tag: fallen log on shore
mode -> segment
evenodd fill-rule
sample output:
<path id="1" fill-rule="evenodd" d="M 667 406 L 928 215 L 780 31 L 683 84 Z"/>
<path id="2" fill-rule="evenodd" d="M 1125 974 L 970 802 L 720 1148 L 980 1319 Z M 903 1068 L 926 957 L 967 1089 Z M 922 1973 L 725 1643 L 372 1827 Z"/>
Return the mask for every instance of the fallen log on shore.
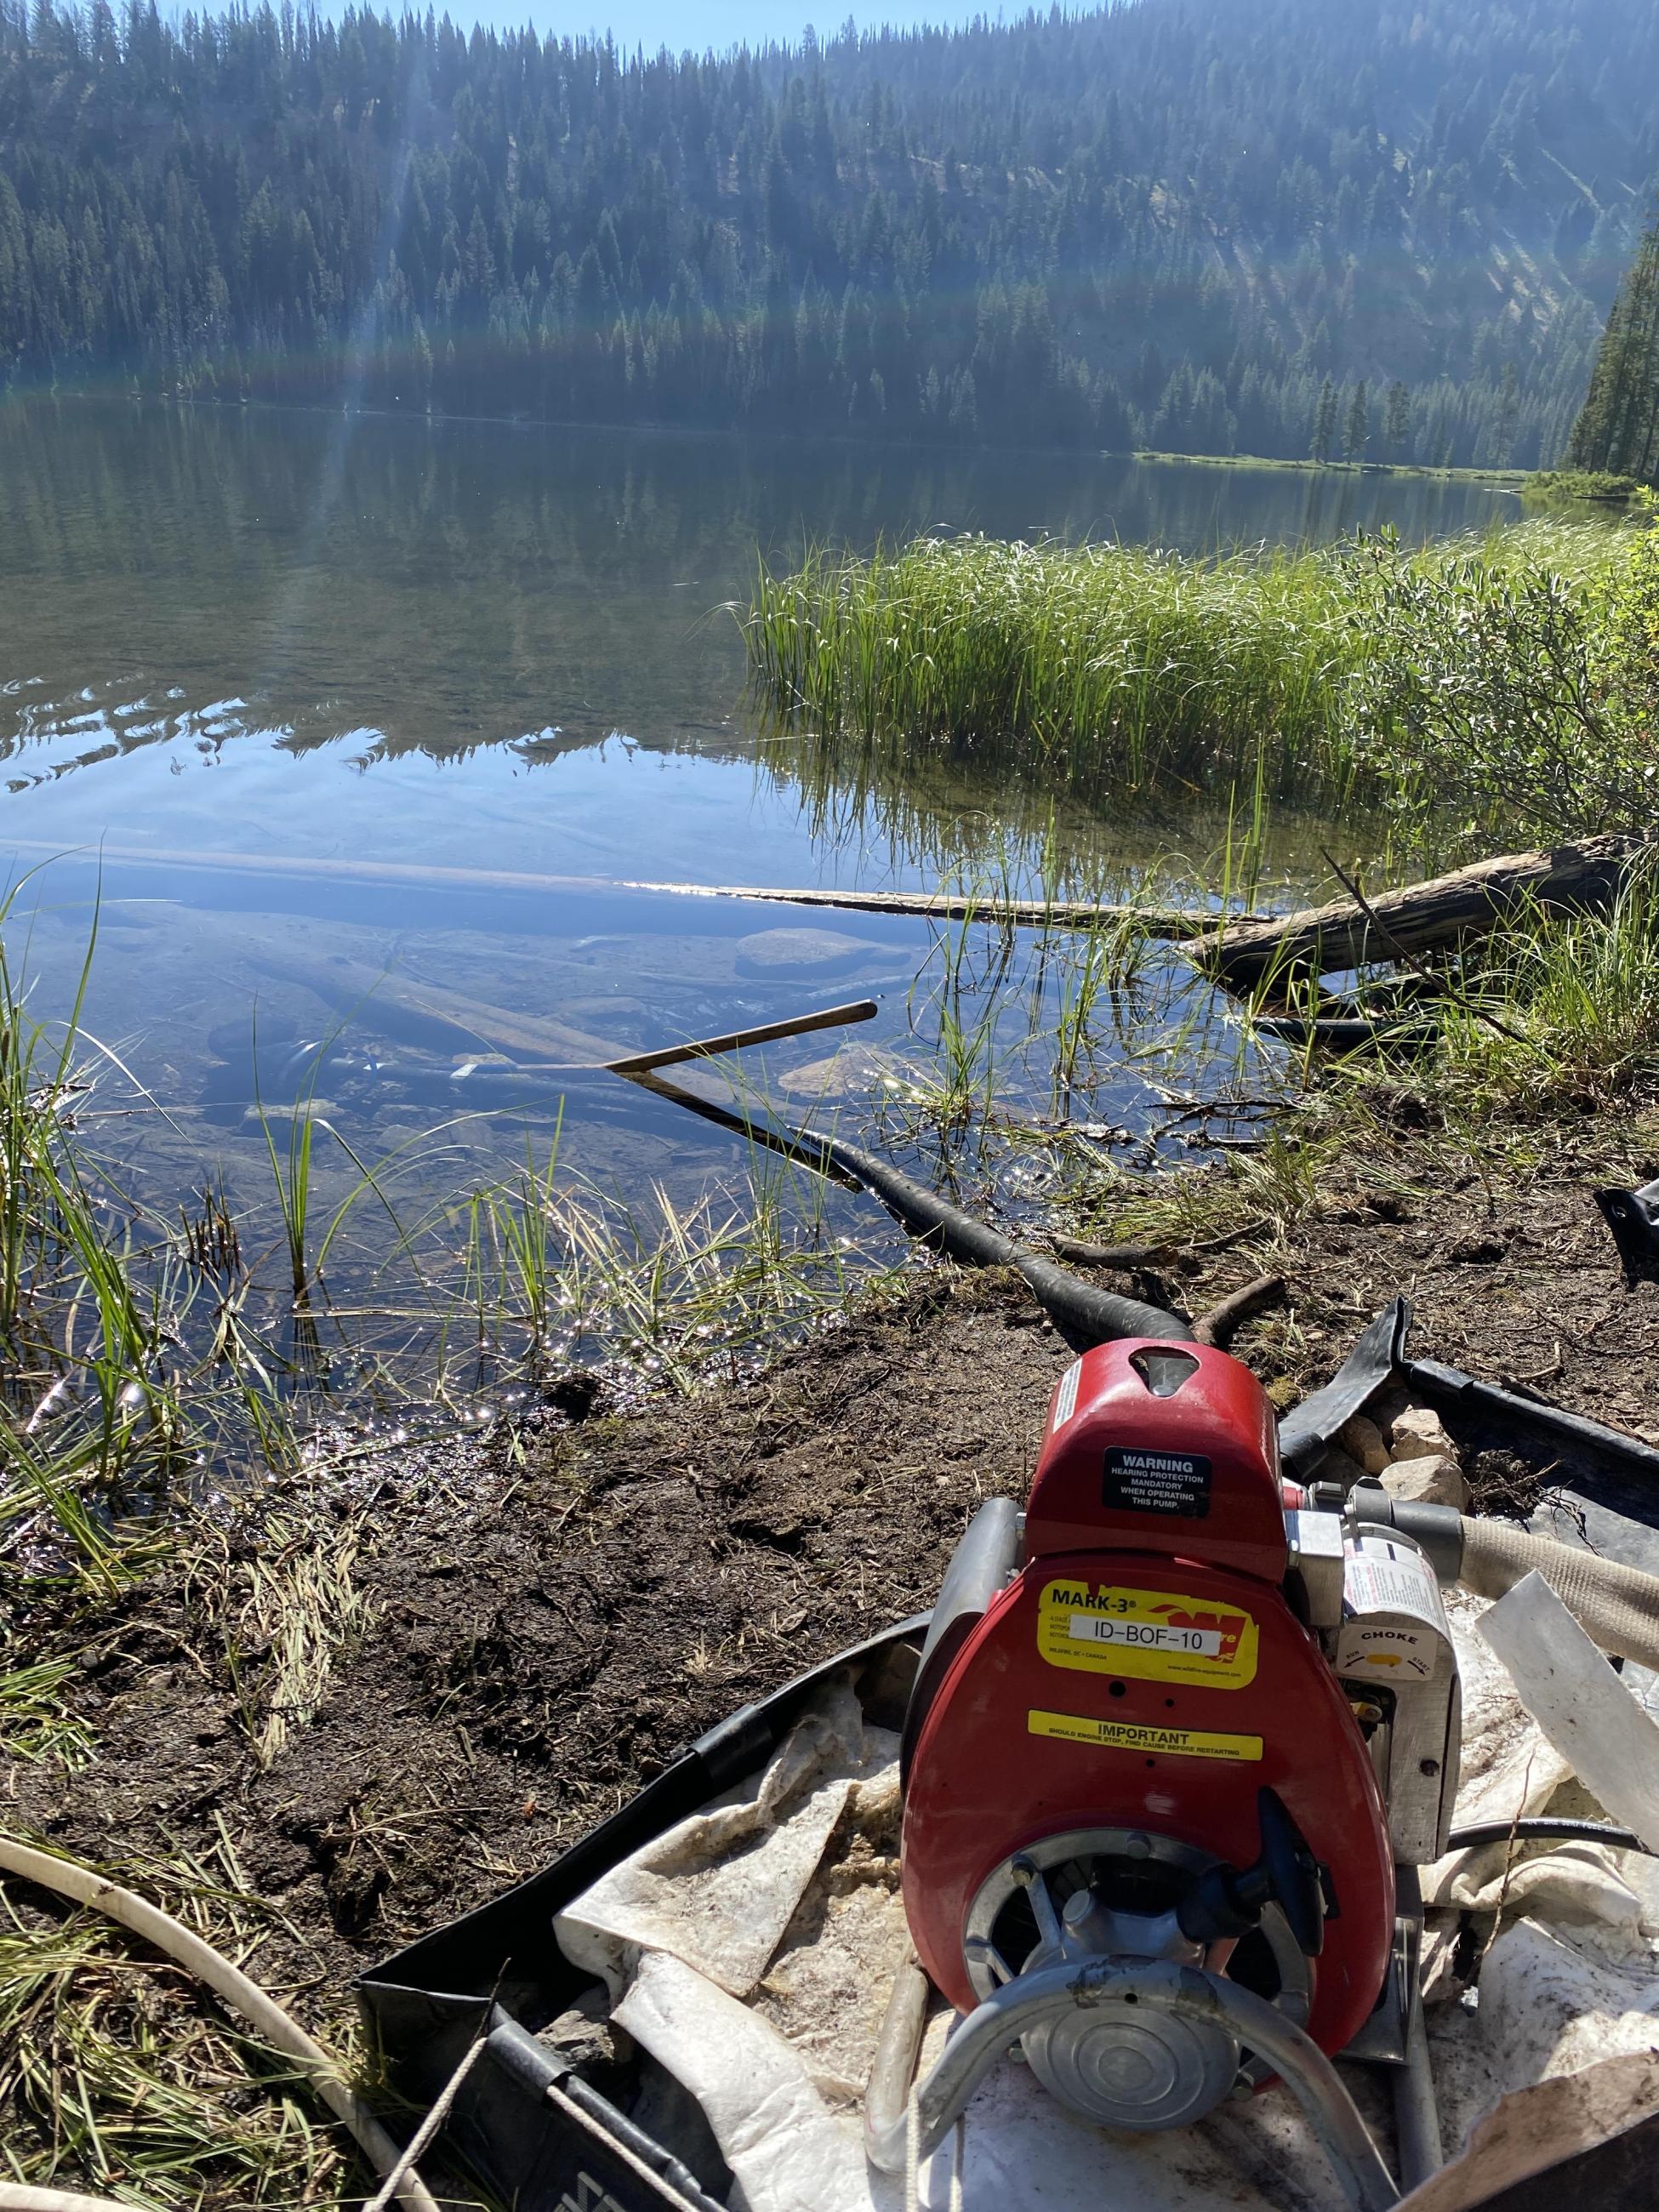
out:
<path id="1" fill-rule="evenodd" d="M 1528 908 L 1547 912 L 1606 910 L 1626 879 L 1632 858 L 1648 848 L 1648 841 L 1628 835 L 1606 835 L 1538 851 L 1498 856 L 1427 881 L 1358 899 L 1349 897 L 1269 921 L 1235 922 L 1184 941 L 1178 949 L 1230 988 L 1249 988 L 1269 977 L 1326 973 L 1404 958 L 1488 933 Z"/>

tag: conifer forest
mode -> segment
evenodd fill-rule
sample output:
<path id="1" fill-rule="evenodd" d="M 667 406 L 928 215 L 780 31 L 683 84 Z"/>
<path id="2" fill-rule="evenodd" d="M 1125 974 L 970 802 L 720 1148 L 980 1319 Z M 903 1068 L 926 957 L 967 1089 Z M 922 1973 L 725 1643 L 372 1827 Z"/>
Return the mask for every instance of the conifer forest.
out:
<path id="1" fill-rule="evenodd" d="M 310 398 L 451 413 L 1443 465 L 1540 466 L 1563 455 L 1659 172 L 1659 10 L 1623 0 L 1161 0 L 949 32 L 845 32 L 787 49 L 654 57 L 580 39 L 458 27 L 448 17 L 244 7 L 167 21 L 154 2 L 0 0 L 0 377 L 17 384 L 105 383 L 220 398 Z"/>
<path id="2" fill-rule="evenodd" d="M 1568 458 L 1573 468 L 1650 483 L 1659 477 L 1659 214 L 1655 214 L 1616 297 L 1597 356 L 1585 404 L 1574 428 Z"/>

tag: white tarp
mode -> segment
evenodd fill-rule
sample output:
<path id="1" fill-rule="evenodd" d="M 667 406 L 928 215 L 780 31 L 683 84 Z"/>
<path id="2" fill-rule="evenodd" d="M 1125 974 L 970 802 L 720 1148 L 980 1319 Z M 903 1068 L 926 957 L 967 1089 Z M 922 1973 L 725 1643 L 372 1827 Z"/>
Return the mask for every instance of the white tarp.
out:
<path id="1" fill-rule="evenodd" d="M 902 2186 L 865 2165 L 858 2104 L 905 1935 L 895 1856 L 896 1741 L 865 1725 L 849 1687 L 840 1686 L 803 1720 L 763 1773 L 605 1875 L 557 1922 L 561 1948 L 611 1983 L 618 2021 L 696 2094 L 752 2212 L 897 2212 Z M 1516 1856 L 1501 1845 L 1454 1856 L 1424 1875 L 1431 1905 L 1503 1915 L 1481 1963 L 1478 2004 L 1432 2004 L 1427 2018 L 1449 2158 L 1508 2095 L 1544 2079 L 1659 2050 L 1659 1867 L 1585 1845 Z M 1139 2136 L 1098 2131 L 1046 2095 L 1021 2065 L 1004 2063 L 985 2081 L 957 2135 L 920 2177 L 918 2204 L 932 2212 L 1341 2212 L 1344 2201 L 1287 2092 L 1225 2106 L 1192 2130 Z M 1465 1684 L 1465 1775 L 1459 1821 L 1516 1818 L 1575 1790 L 1567 1764 L 1521 1706 L 1508 1674 L 1477 1632 L 1482 1601 L 1461 1597 L 1450 1610 Z M 1385 2087 L 1368 2069 L 1345 2074 L 1385 2147 L 1392 2142 Z M 1514 2157 L 1515 2125 L 1503 2106 L 1495 2138 Z M 935 2055 L 947 2023 L 932 2023 L 923 2066 Z M 1571 1808 L 1598 1814 L 1579 1791 Z"/>
<path id="2" fill-rule="evenodd" d="M 873 1778 L 883 1789 L 896 1789 L 897 1738 L 867 1729 L 850 1686 L 841 1682 L 801 1719 L 761 1775 L 665 1833 L 603 1876 L 558 1922 L 559 1941 L 568 1958 L 619 1989 L 628 1972 L 628 1955 L 643 1950 L 667 1951 L 739 1998 L 747 1995 L 767 1969 L 844 1813 L 852 1790 Z"/>

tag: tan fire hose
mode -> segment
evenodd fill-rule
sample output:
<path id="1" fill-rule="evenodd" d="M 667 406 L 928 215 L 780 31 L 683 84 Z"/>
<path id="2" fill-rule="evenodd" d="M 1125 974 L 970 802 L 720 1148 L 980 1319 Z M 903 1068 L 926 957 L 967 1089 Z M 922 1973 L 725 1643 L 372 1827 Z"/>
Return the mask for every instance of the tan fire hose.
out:
<path id="1" fill-rule="evenodd" d="M 18 2185 L 0 2181 L 0 2212 L 131 2212 L 131 2208 L 112 2199 L 33 2184 Z"/>
<path id="2" fill-rule="evenodd" d="M 20 1876 L 117 1920 L 195 1975 L 252 2026 L 270 2045 L 292 2059 L 383 2177 L 396 2172 L 402 2156 L 398 2147 L 349 2084 L 334 2059 L 258 1985 L 191 1929 L 140 1896 L 108 1881 L 91 1869 L 0 1835 L 0 1872 Z M 0 2208 L 15 2212 L 108 2212 L 107 2201 L 27 2185 L 0 2183 Z M 406 2172 L 396 2192 L 406 2212 L 440 2212 L 435 2200 L 415 2172 Z"/>
<path id="3" fill-rule="evenodd" d="M 1659 1577 L 1551 1539 L 1534 1535 L 1501 1520 L 1464 1516 L 1462 1521 L 1463 1547 L 1459 1580 L 1476 1595 L 1493 1599 L 1503 1596 L 1532 1571 L 1538 1571 L 1601 1650 L 1659 1670 Z"/>

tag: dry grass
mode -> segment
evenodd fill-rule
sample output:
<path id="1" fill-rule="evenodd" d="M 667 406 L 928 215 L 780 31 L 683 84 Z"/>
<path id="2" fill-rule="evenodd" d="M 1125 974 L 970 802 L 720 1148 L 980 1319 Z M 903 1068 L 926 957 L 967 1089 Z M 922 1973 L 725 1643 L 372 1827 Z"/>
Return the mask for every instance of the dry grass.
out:
<path id="1" fill-rule="evenodd" d="M 319 2118 L 314 2098 L 287 2062 L 232 2026 L 189 1977 L 101 1916 L 64 1908 L 11 1879 L 0 1883 L 0 2178 L 110 2196 L 149 2212 L 248 2212 L 248 2207 L 335 2206 L 364 2191 L 348 2137 Z M 113 1878 L 142 1889 L 257 1975 L 258 1943 L 273 1915 L 248 1891 L 228 1835 L 222 1833 L 211 1864 L 179 1855 L 167 1863 L 107 1869 Z"/>
<path id="2" fill-rule="evenodd" d="M 278 1759 L 294 1730 L 309 1726 L 326 1693 L 336 1661 L 370 1629 L 378 1610 L 353 1579 L 364 1538 L 362 1519 L 302 1521 L 290 1515 L 275 1516 L 261 1531 L 260 1547 L 240 1565 L 210 1557 L 208 1568 L 196 1570 L 197 1588 L 213 1591 L 210 1610 L 222 1620 L 227 1656 L 254 1757 L 262 1771 Z"/>

